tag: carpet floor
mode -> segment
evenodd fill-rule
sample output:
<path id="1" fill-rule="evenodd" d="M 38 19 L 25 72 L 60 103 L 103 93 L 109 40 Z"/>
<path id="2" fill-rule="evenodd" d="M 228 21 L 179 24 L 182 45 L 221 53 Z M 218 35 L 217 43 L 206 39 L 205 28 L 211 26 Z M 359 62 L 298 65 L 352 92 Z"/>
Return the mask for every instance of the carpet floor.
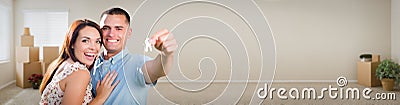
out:
<path id="1" fill-rule="evenodd" d="M 397 88 L 393 91 L 386 91 L 382 90 L 382 87 L 367 87 L 354 83 L 350 83 L 343 89 L 345 90 L 348 88 L 358 88 L 360 91 L 360 99 L 346 99 L 344 95 L 342 100 L 340 97 L 334 99 L 330 97 L 328 90 L 324 92 L 324 98 L 316 99 L 301 99 L 292 99 L 288 94 L 291 88 L 296 88 L 301 92 L 303 88 L 315 88 L 317 95 L 317 97 L 321 95 L 321 90 L 324 88 L 329 88 L 329 84 L 339 89 L 336 83 L 274 83 L 272 87 L 277 89 L 273 94 L 273 99 L 271 99 L 269 95 L 264 101 L 261 99 L 253 97 L 253 101 L 258 104 L 289 105 L 304 105 L 315 104 L 319 105 L 326 104 L 353 105 L 353 104 L 374 105 L 399 105 L 400 89 Z M 214 90 L 206 90 L 202 93 L 206 94 L 192 93 L 187 93 L 188 96 L 183 96 L 175 91 L 168 83 L 160 83 L 154 88 L 149 90 L 149 95 L 147 104 L 151 105 L 156 104 L 202 104 L 212 102 L 215 97 L 221 94 L 219 89 L 226 85 L 220 84 L 215 84 L 214 87 L 218 87 Z M 0 105 L 37 105 L 40 99 L 40 95 L 38 90 L 30 88 L 23 89 L 16 86 L 14 83 L 0 90 Z M 240 93 L 243 93 L 239 101 L 232 100 L 229 102 L 224 101 L 220 102 L 214 100 L 214 101 L 218 103 L 210 103 L 213 104 L 253 104 L 255 103 L 250 101 L 255 89 L 257 89 L 264 86 L 257 86 L 253 84 L 248 84 L 246 90 Z M 393 93 L 394 97 L 391 99 L 381 100 L 375 99 L 377 93 Z M 365 99 L 361 93 L 365 88 L 369 88 L 373 91 L 370 95 L 372 99 Z M 287 99 L 282 99 L 278 97 L 277 92 L 279 88 L 283 88 L 287 91 L 284 96 L 290 97 Z M 190 94 L 197 94 L 197 97 L 191 97 Z M 389 95 L 386 94 L 385 98 L 389 98 Z M 154 97 L 162 95 L 162 98 L 158 97 Z M 301 93 L 299 96 L 301 97 Z"/>

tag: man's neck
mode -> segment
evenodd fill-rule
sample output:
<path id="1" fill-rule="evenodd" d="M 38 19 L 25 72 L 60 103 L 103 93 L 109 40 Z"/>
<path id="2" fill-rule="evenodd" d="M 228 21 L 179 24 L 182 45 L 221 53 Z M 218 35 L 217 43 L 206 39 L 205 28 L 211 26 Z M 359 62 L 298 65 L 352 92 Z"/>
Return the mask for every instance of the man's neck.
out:
<path id="1" fill-rule="evenodd" d="M 119 53 L 120 52 L 123 50 L 119 50 L 121 51 L 109 52 L 108 51 L 103 55 L 105 56 L 103 56 L 105 60 L 108 60 Z"/>

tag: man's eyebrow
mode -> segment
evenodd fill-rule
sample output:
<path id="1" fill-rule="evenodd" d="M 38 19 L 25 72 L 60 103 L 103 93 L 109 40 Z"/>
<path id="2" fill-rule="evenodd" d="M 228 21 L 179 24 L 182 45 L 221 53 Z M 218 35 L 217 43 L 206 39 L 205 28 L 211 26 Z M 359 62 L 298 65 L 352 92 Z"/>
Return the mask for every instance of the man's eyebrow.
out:
<path id="1" fill-rule="evenodd" d="M 115 28 L 124 28 L 124 26 L 115 26 Z"/>
<path id="2" fill-rule="evenodd" d="M 105 25 L 101 28 L 112 28 L 109 26 Z"/>

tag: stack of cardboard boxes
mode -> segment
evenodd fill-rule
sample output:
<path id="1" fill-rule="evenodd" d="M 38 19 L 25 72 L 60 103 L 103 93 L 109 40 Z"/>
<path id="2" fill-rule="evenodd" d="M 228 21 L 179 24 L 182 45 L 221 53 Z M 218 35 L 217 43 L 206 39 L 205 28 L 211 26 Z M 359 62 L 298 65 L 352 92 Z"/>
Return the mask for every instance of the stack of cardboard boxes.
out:
<path id="1" fill-rule="evenodd" d="M 22 88 L 24 88 L 31 87 L 31 83 L 29 83 L 28 78 L 33 74 L 42 74 L 42 68 L 41 63 L 39 60 L 39 47 L 34 47 L 34 37 L 30 35 L 30 31 L 28 27 L 24 29 L 24 33 L 21 37 L 21 46 L 16 48 L 16 62 L 17 60 L 16 67 L 16 85 Z"/>
<path id="2" fill-rule="evenodd" d="M 380 63 L 380 55 L 372 55 L 372 61 L 364 62 L 362 61 L 358 61 L 357 64 L 357 78 L 358 84 L 370 87 L 380 86 L 381 84 L 380 80 L 376 77 L 376 69 Z"/>
<path id="3" fill-rule="evenodd" d="M 16 59 L 17 63 L 16 64 L 16 85 L 22 88 L 26 88 L 31 87 L 31 83 L 29 83 L 28 78 L 33 74 L 45 74 L 47 69 L 51 62 L 55 60 L 58 57 L 59 53 L 59 47 L 57 46 L 44 46 L 43 49 L 43 59 L 41 62 L 39 59 L 39 47 L 34 47 L 34 38 L 30 33 L 30 29 L 25 27 L 24 32 L 24 33 L 21 37 L 21 46 L 16 48 Z"/>

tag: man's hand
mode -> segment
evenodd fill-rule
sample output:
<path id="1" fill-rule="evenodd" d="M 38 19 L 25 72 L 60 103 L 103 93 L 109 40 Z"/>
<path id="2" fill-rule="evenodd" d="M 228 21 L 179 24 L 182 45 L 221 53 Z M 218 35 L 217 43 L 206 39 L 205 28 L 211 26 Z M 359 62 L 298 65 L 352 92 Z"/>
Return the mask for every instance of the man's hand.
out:
<path id="1" fill-rule="evenodd" d="M 168 56 L 173 55 L 177 48 L 178 47 L 177 44 L 176 39 L 175 41 L 174 36 L 167 30 L 165 29 L 158 32 L 149 39 L 149 41 L 153 46 L 164 54 L 166 54 L 163 56 Z"/>
<path id="2" fill-rule="evenodd" d="M 173 36 L 168 30 L 164 29 L 164 30 L 159 31 L 149 39 L 150 44 L 160 51 L 162 52 L 154 59 L 149 61 L 148 61 L 144 64 L 144 68 L 142 68 L 142 72 L 145 74 L 149 74 L 145 76 L 145 80 L 147 84 L 155 82 L 158 78 L 165 76 L 170 70 L 172 68 L 174 56 L 174 52 L 175 52 L 178 46 L 176 41 Z"/>

